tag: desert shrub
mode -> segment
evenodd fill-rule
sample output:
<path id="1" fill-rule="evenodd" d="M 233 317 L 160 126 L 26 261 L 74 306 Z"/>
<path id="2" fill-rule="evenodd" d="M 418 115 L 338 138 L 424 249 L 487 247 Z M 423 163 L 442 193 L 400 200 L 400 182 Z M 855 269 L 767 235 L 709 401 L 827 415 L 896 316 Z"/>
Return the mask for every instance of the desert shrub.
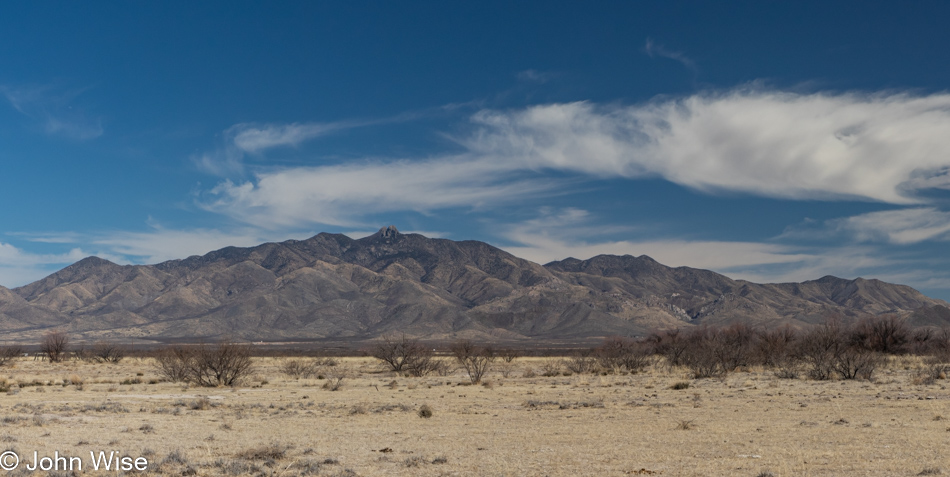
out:
<path id="1" fill-rule="evenodd" d="M 419 361 L 426 362 L 432 359 L 432 354 L 431 348 L 425 347 L 417 341 L 404 336 L 398 339 L 390 336 L 387 336 L 373 346 L 370 353 L 374 358 L 378 359 L 387 365 L 392 371 L 396 372 L 409 371 L 415 368 L 420 369 L 424 369 L 426 365 Z"/>
<path id="2" fill-rule="evenodd" d="M 176 382 L 183 382 L 188 380 L 190 355 L 190 351 L 182 346 L 173 346 L 158 350 L 155 356 L 155 366 L 156 370 L 161 377 L 169 381 Z"/>
<path id="3" fill-rule="evenodd" d="M 203 344 L 198 346 L 193 354 L 191 362 L 190 379 L 193 383 L 202 386 L 231 386 L 237 384 L 242 379 L 253 372 L 253 364 L 250 354 L 250 346 L 242 345 L 226 340 L 214 345 Z"/>
<path id="4" fill-rule="evenodd" d="M 747 324 L 737 323 L 724 328 L 715 330 L 711 335 L 712 341 L 712 351 L 724 372 L 731 372 L 740 367 L 748 366 L 754 363 L 754 347 L 756 336 L 755 332 Z"/>
<path id="5" fill-rule="evenodd" d="M 695 378 L 705 378 L 721 376 L 727 371 L 722 364 L 714 348 L 718 345 L 716 341 L 715 331 L 705 327 L 691 331 L 683 337 L 683 341 L 687 344 L 680 358 L 682 364 L 688 367 Z"/>
<path id="6" fill-rule="evenodd" d="M 331 391 L 336 391 L 342 388 L 344 381 L 347 376 L 347 371 L 343 369 L 335 369 L 326 373 L 326 381 L 321 388 Z"/>
<path id="7" fill-rule="evenodd" d="M 902 354 L 908 351 L 911 343 L 912 333 L 904 318 L 894 315 L 885 315 L 863 319 L 855 326 L 852 332 L 852 340 L 871 351 L 888 354 Z"/>
<path id="8" fill-rule="evenodd" d="M 836 355 L 833 361 L 832 368 L 838 375 L 842 379 L 862 379 L 871 380 L 874 371 L 884 363 L 883 356 L 879 353 L 860 346 L 853 345 L 844 348 Z"/>
<path id="9" fill-rule="evenodd" d="M 450 349 L 458 362 L 466 371 L 473 385 L 480 382 L 483 376 L 488 372 L 495 357 L 493 350 L 489 347 L 480 347 L 467 340 L 461 340 L 453 344 Z"/>
<path id="10" fill-rule="evenodd" d="M 758 362 L 767 367 L 776 367 L 782 364 L 790 356 L 796 353 L 795 347 L 798 341 L 798 334 L 789 325 L 785 325 L 776 329 L 762 331 L 758 332 L 753 351 Z"/>
<path id="11" fill-rule="evenodd" d="M 597 360 L 592 356 L 590 356 L 590 351 L 578 352 L 563 360 L 563 366 L 573 373 L 578 374 L 582 374 L 591 372 L 595 370 L 597 366 Z"/>
<path id="12" fill-rule="evenodd" d="M 419 408 L 418 412 L 418 416 L 422 418 L 431 418 L 433 414 L 433 411 L 431 407 L 426 404 L 424 404 Z"/>
<path id="13" fill-rule="evenodd" d="M 541 363 L 540 367 L 541 367 L 542 376 L 549 377 L 557 376 L 561 373 L 562 365 L 561 360 L 557 359 L 548 359 Z"/>
<path id="14" fill-rule="evenodd" d="M 197 385 L 210 387 L 219 386 L 231 386 L 236 385 L 243 379 L 253 372 L 253 363 L 250 353 L 250 347 L 226 340 L 213 345 L 203 344 L 193 347 L 176 346 L 160 350 L 156 355 L 156 368 L 160 375 L 172 381 L 182 381 Z"/>
<path id="15" fill-rule="evenodd" d="M 12 346 L 0 347 L 0 366 L 4 366 L 10 362 L 23 354 L 23 350 L 21 346 L 17 345 L 10 345 Z"/>
<path id="16" fill-rule="evenodd" d="M 847 336 L 846 331 L 838 319 L 832 318 L 808 331 L 802 337 L 798 350 L 801 359 L 806 373 L 809 378 L 817 380 L 827 380 L 832 378 L 834 374 L 835 360 L 847 345 Z"/>
<path id="17" fill-rule="evenodd" d="M 649 364 L 650 358 L 654 352 L 653 346 L 647 342 L 618 337 L 605 338 L 603 344 L 593 351 L 600 366 L 606 369 L 617 371 L 624 369 L 630 372 L 637 372 Z"/>
<path id="18" fill-rule="evenodd" d="M 279 460 L 284 458 L 289 448 L 288 446 L 278 443 L 272 443 L 270 444 L 246 449 L 238 453 L 237 456 L 246 460 Z"/>
<path id="19" fill-rule="evenodd" d="M 693 420 L 679 420 L 676 426 L 676 429 L 681 430 L 690 430 L 695 428 L 695 424 Z"/>
<path id="20" fill-rule="evenodd" d="M 50 331 L 43 335 L 40 345 L 40 351 L 48 358 L 50 362 L 59 362 L 65 359 L 69 343 L 69 337 L 64 331 Z"/>
<path id="21" fill-rule="evenodd" d="M 515 349 L 509 348 L 501 350 L 498 354 L 499 358 L 505 363 L 512 363 L 516 359 L 522 356 L 522 351 Z"/>
<path id="22" fill-rule="evenodd" d="M 416 357 L 405 367 L 410 375 L 417 377 L 423 377 L 433 373 L 443 376 L 448 374 L 451 367 L 444 359 L 434 357 L 433 353 L 430 349 L 426 349 L 416 355 Z"/>
<path id="23" fill-rule="evenodd" d="M 830 317 L 826 322 L 813 328 L 802 337 L 798 347 L 798 354 L 801 359 L 808 377 L 818 380 L 826 380 L 836 376 L 842 379 L 871 379 L 874 371 L 885 362 L 882 353 L 874 349 L 881 346 L 874 344 L 878 338 L 869 337 L 867 329 L 871 329 L 867 323 L 875 324 L 876 320 L 855 326 L 845 326 L 838 317 Z M 898 350 L 894 345 L 889 349 Z M 887 333 L 877 336 L 885 336 Z"/>
<path id="24" fill-rule="evenodd" d="M 319 366 L 315 360 L 291 359 L 282 363 L 279 368 L 280 372 L 294 379 L 305 378 L 310 378 L 318 374 Z"/>
<path id="25" fill-rule="evenodd" d="M 511 349 L 505 349 L 499 352 L 500 362 L 497 366 L 503 377 L 508 378 L 515 368 L 515 363 L 513 362 L 523 354 L 519 350 Z"/>
<path id="26" fill-rule="evenodd" d="M 685 381 L 683 382 L 678 382 L 672 385 L 670 388 L 674 390 L 680 390 L 687 389 L 690 387 L 690 383 Z"/>
<path id="27" fill-rule="evenodd" d="M 690 344 L 686 339 L 686 333 L 679 329 L 671 329 L 662 331 L 655 333 L 648 338 L 648 342 L 652 345 L 657 354 L 664 357 L 669 367 L 679 366 L 684 364 L 684 356 Z"/>
<path id="28" fill-rule="evenodd" d="M 113 342 L 98 342 L 86 353 L 81 353 L 89 355 L 86 358 L 92 361 L 102 363 L 119 363 L 127 354 L 128 350 L 123 346 Z"/>

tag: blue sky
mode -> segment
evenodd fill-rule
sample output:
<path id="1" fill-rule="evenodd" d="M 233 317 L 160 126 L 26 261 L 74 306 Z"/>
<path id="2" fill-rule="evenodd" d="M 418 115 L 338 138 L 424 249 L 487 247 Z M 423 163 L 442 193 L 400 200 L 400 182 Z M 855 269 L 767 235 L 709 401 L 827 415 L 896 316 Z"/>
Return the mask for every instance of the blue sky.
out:
<path id="1" fill-rule="evenodd" d="M 709 268 L 737 278 L 769 282 L 814 279 L 824 275 L 873 277 L 914 286 L 933 296 L 950 300 L 950 92 L 949 4 L 941 2 L 374 2 L 36 2 L 3 4 L 0 27 L 0 284 L 11 287 L 31 282 L 90 254 L 122 263 L 151 263 L 203 253 L 225 246 L 305 238 L 324 230 L 362 237 L 387 224 L 436 237 L 483 240 L 538 262 L 604 253 L 649 255 L 666 264 Z"/>

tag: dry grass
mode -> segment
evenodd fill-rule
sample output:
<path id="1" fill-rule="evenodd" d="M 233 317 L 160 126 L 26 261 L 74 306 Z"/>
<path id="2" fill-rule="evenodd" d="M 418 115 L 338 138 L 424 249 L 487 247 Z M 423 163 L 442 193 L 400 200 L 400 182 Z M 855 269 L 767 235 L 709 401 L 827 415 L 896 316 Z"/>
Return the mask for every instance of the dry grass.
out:
<path id="1" fill-rule="evenodd" d="M 910 358 L 894 359 L 873 381 L 812 381 L 776 378 L 770 371 L 755 369 L 716 379 L 688 380 L 688 371 L 657 365 L 636 374 L 531 376 L 552 361 L 518 357 L 506 378 L 497 370 L 486 375 L 493 386 L 473 386 L 462 369 L 446 376 L 408 377 L 383 370 L 370 358 L 344 358 L 339 365 L 346 370 L 345 384 L 333 392 L 323 388 L 326 379 L 288 377 L 280 372 L 283 359 L 257 359 L 255 380 L 240 388 L 196 388 L 160 381 L 149 360 L 128 358 L 118 364 L 18 362 L 3 370 L 7 391 L 0 393 L 0 441 L 22 453 L 84 455 L 100 449 L 149 458 L 151 475 L 631 475 L 635 474 L 725 476 L 939 475 L 946 467 L 945 450 L 950 441 L 950 394 L 941 378 L 930 384 L 913 384 L 921 363 Z M 671 388 L 688 381 L 688 390 Z"/>

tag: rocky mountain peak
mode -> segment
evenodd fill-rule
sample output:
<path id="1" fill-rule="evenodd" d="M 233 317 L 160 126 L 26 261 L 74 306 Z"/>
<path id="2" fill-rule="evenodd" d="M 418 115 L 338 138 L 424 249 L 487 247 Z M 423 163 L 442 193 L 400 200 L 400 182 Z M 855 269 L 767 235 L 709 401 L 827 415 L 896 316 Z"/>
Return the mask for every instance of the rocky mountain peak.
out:
<path id="1" fill-rule="evenodd" d="M 386 238 L 395 238 L 399 233 L 399 229 L 397 229 L 395 225 L 389 225 L 391 226 L 380 228 L 378 233 L 381 237 Z"/>
<path id="2" fill-rule="evenodd" d="M 389 225 L 389 226 L 381 228 L 377 233 L 378 236 L 384 239 L 394 239 L 399 236 L 399 232 L 395 225 Z"/>

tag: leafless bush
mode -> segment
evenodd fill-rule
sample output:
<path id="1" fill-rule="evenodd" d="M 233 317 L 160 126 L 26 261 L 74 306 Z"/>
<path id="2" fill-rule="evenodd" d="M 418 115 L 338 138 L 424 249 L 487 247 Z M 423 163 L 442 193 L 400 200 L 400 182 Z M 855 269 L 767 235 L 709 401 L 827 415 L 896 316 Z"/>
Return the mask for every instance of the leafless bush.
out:
<path id="1" fill-rule="evenodd" d="M 871 351 L 888 354 L 902 354 L 908 351 L 911 342 L 912 334 L 904 318 L 894 315 L 885 315 L 864 319 L 856 325 L 853 331 L 853 340 Z"/>
<path id="2" fill-rule="evenodd" d="M 334 369 L 326 375 L 326 381 L 322 387 L 327 390 L 332 391 L 336 391 L 342 388 L 344 380 L 348 374 L 345 369 Z"/>
<path id="3" fill-rule="evenodd" d="M 434 370 L 430 368 L 433 355 L 432 350 L 416 341 L 404 336 L 398 339 L 390 336 L 383 338 L 380 342 L 376 343 L 371 350 L 371 355 L 384 363 L 394 372 L 401 372 L 406 371 L 418 376 L 422 376 Z"/>
<path id="4" fill-rule="evenodd" d="M 590 351 L 585 352 L 579 352 L 563 360 L 563 366 L 571 372 L 575 374 L 582 374 L 591 372 L 595 370 L 597 365 L 597 361 L 594 357 L 590 355 Z"/>
<path id="5" fill-rule="evenodd" d="M 842 349 L 833 361 L 833 369 L 841 379 L 863 379 L 870 380 L 875 370 L 883 364 L 884 360 L 880 353 L 858 346 L 853 345 Z"/>
<path id="6" fill-rule="evenodd" d="M 831 379 L 834 373 L 835 360 L 847 345 L 847 338 L 845 329 L 838 319 L 833 318 L 803 334 L 799 348 L 799 354 L 805 367 L 805 372 L 811 379 L 820 380 L 826 380 Z"/>
<path id="7" fill-rule="evenodd" d="M 43 335 L 39 350 L 48 358 L 50 362 L 60 362 L 65 358 L 68 348 L 69 340 L 68 335 L 62 331 L 51 331 Z"/>
<path id="8" fill-rule="evenodd" d="M 561 360 L 557 359 L 548 359 L 540 364 L 542 376 L 551 377 L 556 376 L 560 374 L 562 369 L 562 364 Z"/>
<path id="9" fill-rule="evenodd" d="M 754 352 L 757 361 L 767 367 L 777 367 L 785 363 L 789 356 L 796 354 L 795 346 L 798 341 L 798 334 L 789 325 L 785 325 L 779 328 L 771 330 L 767 330 L 757 333 L 757 339 L 754 346 Z"/>
<path id="10" fill-rule="evenodd" d="M 96 362 L 103 363 L 118 363 L 127 355 L 127 350 L 124 346 L 111 342 L 99 342 L 94 345 L 89 353 L 89 359 Z"/>
<path id="11" fill-rule="evenodd" d="M 161 377 L 169 381 L 176 382 L 183 382 L 188 380 L 191 356 L 191 351 L 181 346 L 173 346 L 158 350 L 155 357 L 155 366 L 156 370 Z"/>
<path id="12" fill-rule="evenodd" d="M 726 372 L 731 372 L 740 367 L 748 366 L 754 363 L 754 348 L 756 333 L 747 325 L 738 323 L 715 331 L 712 335 L 713 343 L 713 351 L 722 369 Z"/>
<path id="13" fill-rule="evenodd" d="M 433 357 L 431 351 L 419 356 L 419 359 L 413 361 L 408 368 L 409 373 L 413 376 L 418 377 L 422 377 L 431 374 L 435 374 L 441 376 L 446 376 L 452 372 L 452 366 L 444 359 Z"/>
<path id="14" fill-rule="evenodd" d="M 510 348 L 499 351 L 498 355 L 504 363 L 512 363 L 516 359 L 522 356 L 522 352 L 519 350 Z"/>
<path id="15" fill-rule="evenodd" d="M 686 339 L 686 333 L 679 329 L 671 329 L 662 331 L 655 333 L 648 338 L 648 342 L 651 343 L 656 353 L 666 359 L 667 364 L 670 368 L 684 364 L 684 356 L 690 344 Z"/>
<path id="16" fill-rule="evenodd" d="M 473 385 L 479 383 L 484 375 L 488 372 L 495 357 L 493 350 L 489 347 L 480 347 L 467 340 L 463 340 L 457 342 L 452 345 L 450 350 L 460 365 L 465 369 Z"/>
<path id="17" fill-rule="evenodd" d="M 253 372 L 253 362 L 250 355 L 250 347 L 226 340 L 213 345 L 203 344 L 193 347 L 176 346 L 159 350 L 156 356 L 156 370 L 165 378 L 172 381 L 184 381 L 195 385 L 212 387 L 217 386 L 231 386 L 236 385 L 244 378 Z"/>
<path id="18" fill-rule="evenodd" d="M 874 338 L 868 331 L 877 321 L 865 322 L 856 326 L 848 326 L 842 323 L 840 318 L 832 316 L 824 323 L 815 327 L 804 335 L 798 348 L 800 357 L 805 365 L 808 376 L 813 379 L 820 380 L 830 379 L 836 375 L 842 379 L 870 379 L 873 373 L 883 362 L 883 355 L 873 348 L 881 346 L 880 337 L 893 336 L 891 332 L 883 333 Z M 890 346 L 892 350 L 897 351 L 897 346 Z"/>
<path id="19" fill-rule="evenodd" d="M 13 345 L 0 348 L 0 366 L 4 366 L 10 362 L 23 354 L 23 350 L 21 346 L 17 345 Z"/>
<path id="20" fill-rule="evenodd" d="M 253 371 L 253 364 L 250 354 L 250 347 L 226 340 L 214 345 L 202 344 L 197 347 L 192 356 L 189 377 L 194 384 L 211 387 L 216 386 L 233 386 Z"/>
<path id="21" fill-rule="evenodd" d="M 647 342 L 618 337 L 605 339 L 603 344 L 594 351 L 596 357 L 600 366 L 606 369 L 618 371 L 623 368 L 630 372 L 637 372 L 649 364 L 651 356 L 654 352 L 653 346 Z"/>
<path id="22" fill-rule="evenodd" d="M 684 350 L 680 357 L 681 363 L 689 368 L 695 378 L 705 378 L 721 376 L 727 371 L 717 355 L 716 331 L 708 328 L 699 328 L 688 333 L 682 338 L 686 345 Z"/>
<path id="23" fill-rule="evenodd" d="M 291 359 L 290 360 L 284 361 L 279 368 L 282 373 L 294 379 L 305 378 L 311 378 L 315 376 L 319 373 L 320 366 L 317 360 Z"/>

